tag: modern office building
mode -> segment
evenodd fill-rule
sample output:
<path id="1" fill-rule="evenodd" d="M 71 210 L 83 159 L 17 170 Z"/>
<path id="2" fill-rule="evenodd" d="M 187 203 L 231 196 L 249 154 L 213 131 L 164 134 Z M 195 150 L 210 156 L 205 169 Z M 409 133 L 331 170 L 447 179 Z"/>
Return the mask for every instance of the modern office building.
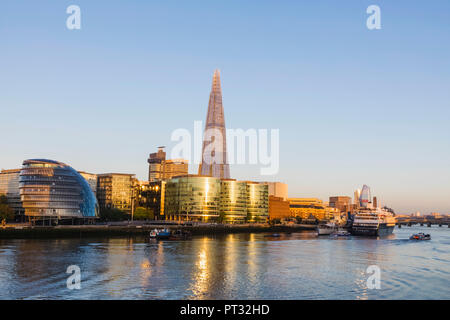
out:
<path id="1" fill-rule="evenodd" d="M 230 171 L 227 158 L 227 153 L 226 132 L 224 112 L 223 108 L 221 87 L 220 80 L 220 73 L 218 69 L 214 73 L 212 84 L 205 127 L 204 138 L 202 150 L 202 158 L 198 174 L 204 176 L 209 176 L 224 179 L 230 179 Z"/>
<path id="2" fill-rule="evenodd" d="M 171 177 L 186 175 L 188 174 L 188 160 L 180 159 L 166 160 L 166 153 L 164 150 L 165 147 L 159 147 L 157 152 L 150 154 L 148 159 L 149 167 L 149 175 L 148 182 L 155 182 L 173 178 Z"/>
<path id="3" fill-rule="evenodd" d="M 23 221 L 25 216 L 20 195 L 19 183 L 20 173 L 20 169 L 12 169 L 10 170 L 2 170 L 0 173 L 0 195 L 5 195 L 7 199 L 8 205 L 14 210 L 17 221 Z"/>
<path id="4" fill-rule="evenodd" d="M 137 194 L 137 206 L 145 208 L 152 211 L 156 220 L 165 220 L 165 214 L 164 212 L 165 208 L 165 192 L 166 182 L 164 181 L 148 182 L 140 182 L 138 187 Z"/>
<path id="5" fill-rule="evenodd" d="M 330 207 L 338 209 L 339 211 L 347 213 L 348 212 L 352 212 L 353 210 L 352 201 L 351 197 L 345 196 L 333 196 L 329 198 L 329 205 Z"/>
<path id="6" fill-rule="evenodd" d="M 194 175 L 188 175 L 181 177 L 176 177 L 167 181 L 165 199 L 165 209 L 166 217 L 171 220 L 235 223 L 253 222 L 258 223 L 262 223 L 267 222 L 268 216 L 268 186 L 256 182 L 242 181 L 238 181 L 230 179 L 221 179 L 213 177 Z"/>
<path id="7" fill-rule="evenodd" d="M 35 223 L 47 220 L 50 224 L 58 220 L 75 219 L 91 220 L 98 217 L 98 205 L 94 194 L 91 188 L 87 182 L 79 173 L 69 166 L 63 163 L 51 160 L 41 159 L 32 159 L 23 161 L 23 166 L 20 172 L 19 183 L 20 195 L 25 215 L 30 222 Z"/>
<path id="8" fill-rule="evenodd" d="M 88 173 L 83 171 L 79 171 L 79 174 L 87 181 L 91 188 L 94 194 L 96 195 L 97 187 L 97 174 Z"/>
<path id="9" fill-rule="evenodd" d="M 112 173 L 107 173 L 105 174 L 99 174 L 97 180 L 97 197 L 100 209 L 111 209 L 113 208 L 121 210 L 130 214 L 134 208 L 134 202 L 136 197 L 135 190 L 137 184 L 137 180 L 134 174 Z"/>
<path id="10" fill-rule="evenodd" d="M 355 189 L 354 196 L 354 200 L 353 198 L 354 202 L 353 203 L 355 207 L 359 207 L 360 204 L 359 201 L 361 194 L 361 189 L 357 189 L 356 191 Z"/>
<path id="11" fill-rule="evenodd" d="M 257 182 L 246 181 L 247 187 L 247 222 L 252 223 L 263 223 L 267 222 L 269 213 L 269 193 L 268 186 Z"/>
<path id="12" fill-rule="evenodd" d="M 237 181 L 233 179 L 221 179 L 220 198 L 220 206 L 219 208 L 221 221 L 224 223 L 244 223 L 247 218 L 247 184 L 241 181 Z"/>
<path id="13" fill-rule="evenodd" d="M 167 181 L 165 198 L 166 206 L 166 216 L 171 220 L 198 221 L 208 222 L 213 221 L 218 221 L 220 216 L 220 180 L 216 178 L 191 175 L 181 177 L 176 177 Z"/>
<path id="14" fill-rule="evenodd" d="M 374 208 L 378 208 L 378 200 L 376 196 L 374 196 L 373 199 L 373 206 Z"/>
<path id="15" fill-rule="evenodd" d="M 359 206 L 363 208 L 372 208 L 372 199 L 370 187 L 364 184 L 359 198 Z"/>

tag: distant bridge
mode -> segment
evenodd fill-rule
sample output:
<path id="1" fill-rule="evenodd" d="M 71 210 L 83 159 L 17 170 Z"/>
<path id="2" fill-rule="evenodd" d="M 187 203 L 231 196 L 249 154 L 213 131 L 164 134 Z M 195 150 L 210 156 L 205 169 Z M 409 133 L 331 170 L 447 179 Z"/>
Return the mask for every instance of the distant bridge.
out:
<path id="1" fill-rule="evenodd" d="M 399 217 L 401 218 L 397 218 L 397 226 L 401 227 L 404 226 L 408 226 L 410 227 L 414 225 L 426 226 L 431 227 L 432 225 L 436 225 L 440 227 L 445 226 L 449 227 L 450 229 L 450 219 L 448 218 L 439 218 L 419 217 Z"/>

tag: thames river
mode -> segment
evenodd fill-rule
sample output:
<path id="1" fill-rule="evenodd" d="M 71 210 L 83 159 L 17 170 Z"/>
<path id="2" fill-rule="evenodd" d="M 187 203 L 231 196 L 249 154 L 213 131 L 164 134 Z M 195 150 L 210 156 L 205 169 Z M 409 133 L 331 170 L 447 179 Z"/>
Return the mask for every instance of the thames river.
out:
<path id="1" fill-rule="evenodd" d="M 263 234 L 240 234 L 217 236 L 200 236 L 188 241 L 170 241 L 150 242 L 142 238 L 77 239 L 47 240 L 0 240 L 0 299 L 244 299 L 450 299 L 450 229 L 442 227 L 405 227 L 395 230 L 393 235 L 380 239 L 361 238 L 335 239 L 326 236 L 319 238 L 310 232 L 289 234 L 283 234 L 281 238 L 271 238 Z M 72 265 L 79 266 L 81 273 L 81 288 L 73 290 L 67 289 L 67 268 Z M 366 273 L 368 266 L 378 266 L 380 271 L 380 289 L 370 289 L 366 281 L 373 273 Z M 408 240 L 412 232 L 430 232 L 433 240 L 417 242 Z"/>

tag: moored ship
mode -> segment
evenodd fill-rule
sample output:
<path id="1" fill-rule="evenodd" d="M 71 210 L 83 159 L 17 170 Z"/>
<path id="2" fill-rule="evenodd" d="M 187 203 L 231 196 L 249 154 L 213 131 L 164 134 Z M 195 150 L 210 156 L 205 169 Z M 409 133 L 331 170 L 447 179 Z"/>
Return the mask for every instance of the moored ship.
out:
<path id="1" fill-rule="evenodd" d="M 393 213 L 383 209 L 378 208 L 376 209 L 361 209 L 355 215 L 351 229 L 351 233 L 354 235 L 379 236 L 383 236 L 387 235 L 392 234 L 396 224 L 396 219 Z"/>
<path id="2" fill-rule="evenodd" d="M 353 222 L 350 230 L 353 235 L 374 236 L 383 236 L 392 234 L 396 224 L 396 219 L 394 211 L 386 207 L 378 208 L 375 196 L 372 201 L 370 189 L 367 185 L 364 185 L 360 195 L 358 208 L 353 218 Z"/>

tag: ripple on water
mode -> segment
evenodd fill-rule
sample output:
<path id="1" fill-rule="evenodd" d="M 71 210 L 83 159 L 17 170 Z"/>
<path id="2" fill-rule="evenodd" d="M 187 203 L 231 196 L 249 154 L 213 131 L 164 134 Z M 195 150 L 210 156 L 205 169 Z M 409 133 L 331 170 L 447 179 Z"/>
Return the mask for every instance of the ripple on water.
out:
<path id="1" fill-rule="evenodd" d="M 287 236 L 281 240 L 273 241 L 265 238 L 261 235 L 242 235 L 207 237 L 194 237 L 192 241 L 156 242 L 124 238 L 99 240 L 35 241 L 4 241 L 0 243 L 0 297 L 43 299 L 184 299 L 188 298 L 203 299 L 209 298 L 220 299 L 410 299 L 431 298 L 446 299 L 450 298 L 448 273 L 449 269 L 450 252 L 447 229 L 433 232 L 433 240 L 429 242 L 411 242 L 407 238 L 412 229 L 398 234 L 396 239 L 356 239 L 342 241 L 294 235 Z M 68 276 L 65 272 L 67 265 L 80 263 L 82 270 L 83 291 L 67 294 L 65 283 Z M 366 268 L 375 264 L 381 267 L 381 290 L 368 290 Z"/>

